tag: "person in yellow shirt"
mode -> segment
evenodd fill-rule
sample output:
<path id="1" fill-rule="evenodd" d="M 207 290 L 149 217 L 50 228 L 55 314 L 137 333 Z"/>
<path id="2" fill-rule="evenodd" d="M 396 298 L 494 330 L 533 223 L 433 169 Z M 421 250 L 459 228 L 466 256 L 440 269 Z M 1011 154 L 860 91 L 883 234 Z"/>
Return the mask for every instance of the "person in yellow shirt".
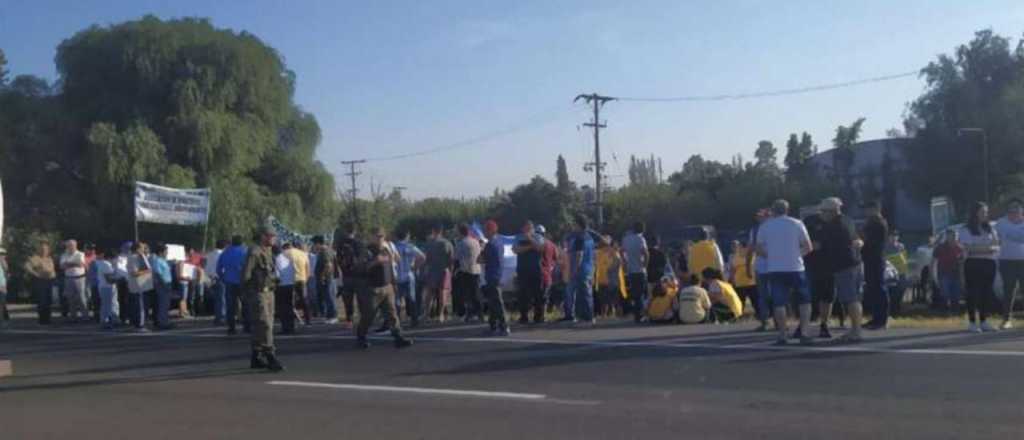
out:
<path id="1" fill-rule="evenodd" d="M 621 291 L 623 283 L 622 276 L 622 263 L 618 247 L 614 244 L 610 236 L 606 235 L 601 238 L 597 252 L 596 259 L 595 284 L 598 295 L 599 308 L 597 313 L 601 316 L 617 316 L 621 308 Z"/>
<path id="2" fill-rule="evenodd" d="M 730 261 L 729 274 L 729 281 L 734 287 L 740 299 L 741 304 L 745 305 L 748 298 L 755 311 L 755 316 L 761 316 L 759 306 L 759 296 L 753 266 L 756 256 L 747 255 L 752 251 L 739 241 L 733 241 L 733 252 Z"/>
<path id="3" fill-rule="evenodd" d="M 306 296 L 306 282 L 310 277 L 310 264 L 308 254 L 302 241 L 296 239 L 291 247 L 283 251 L 283 255 L 291 261 L 294 268 L 294 299 L 297 307 L 302 313 L 302 318 L 305 325 L 311 325 L 311 311 Z"/>
<path id="4" fill-rule="evenodd" d="M 724 281 L 724 277 L 721 271 L 713 268 L 706 268 L 702 273 L 704 286 L 707 291 L 712 304 L 710 309 L 709 320 L 713 322 L 733 322 L 742 315 L 743 307 L 739 297 L 734 288 L 730 283 Z"/>
<path id="5" fill-rule="evenodd" d="M 698 240 L 688 249 L 688 267 L 689 273 L 695 274 L 701 277 L 705 269 L 712 268 L 724 272 L 725 266 L 720 248 L 710 236 L 707 230 L 701 229 L 698 236 Z"/>
<path id="6" fill-rule="evenodd" d="M 646 313 L 648 322 L 655 323 L 674 323 L 679 321 L 679 309 L 678 294 L 679 290 L 677 281 L 672 275 L 665 275 L 661 279 L 653 288 L 650 300 L 647 307 Z"/>

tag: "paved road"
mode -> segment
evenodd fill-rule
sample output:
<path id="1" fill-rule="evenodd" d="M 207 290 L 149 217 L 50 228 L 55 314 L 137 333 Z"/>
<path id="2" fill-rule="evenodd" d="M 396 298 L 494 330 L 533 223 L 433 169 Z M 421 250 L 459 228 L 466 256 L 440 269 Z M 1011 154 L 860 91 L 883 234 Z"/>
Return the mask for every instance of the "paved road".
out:
<path id="1" fill-rule="evenodd" d="M 0 439 L 76 438 L 218 439 L 345 438 L 402 439 L 557 439 L 744 438 L 883 438 L 906 439 L 1020 438 L 1024 431 L 1024 330 L 977 336 L 956 331 L 891 330 L 872 334 L 872 342 L 859 346 L 771 347 L 772 335 L 753 333 L 751 326 L 636 326 L 626 322 L 605 323 L 595 329 L 577 330 L 553 325 L 517 329 L 511 339 L 480 338 L 481 326 L 458 326 L 417 330 L 417 346 L 397 352 L 382 338 L 367 353 L 355 350 L 350 331 L 321 325 L 303 329 L 300 335 L 279 338 L 280 354 L 289 369 L 283 374 L 255 373 L 247 369 L 247 341 L 243 336 L 228 337 L 205 321 L 191 321 L 170 332 L 143 335 L 102 332 L 85 325 L 41 329 L 25 321 L 0 334 L 0 358 L 13 359 L 16 375 L 0 380 Z"/>

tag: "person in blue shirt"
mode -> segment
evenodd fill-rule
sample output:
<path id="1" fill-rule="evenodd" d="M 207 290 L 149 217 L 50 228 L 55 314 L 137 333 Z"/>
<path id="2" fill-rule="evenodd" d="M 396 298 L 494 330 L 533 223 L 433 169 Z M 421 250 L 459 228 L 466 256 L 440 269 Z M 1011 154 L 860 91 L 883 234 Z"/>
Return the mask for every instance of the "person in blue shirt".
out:
<path id="1" fill-rule="evenodd" d="M 406 312 L 410 319 L 410 327 L 417 327 L 419 323 L 420 312 L 416 298 L 416 278 L 415 274 L 420 266 L 425 262 L 425 255 L 411 240 L 411 234 L 409 230 L 404 230 L 399 233 L 400 240 L 395 245 L 399 258 L 397 269 L 396 283 L 397 291 L 396 300 L 397 314 L 401 316 L 401 306 L 405 306 Z"/>
<path id="2" fill-rule="evenodd" d="M 501 283 L 503 272 L 504 242 L 498 235 L 498 227 L 496 222 L 490 220 L 486 222 L 484 235 L 488 240 L 479 258 L 484 266 L 484 282 L 483 293 L 488 303 L 490 335 L 510 336 L 511 332 L 507 322 L 501 288 Z"/>
<path id="3" fill-rule="evenodd" d="M 225 293 L 227 305 L 226 310 L 226 322 L 228 326 L 227 334 L 232 335 L 237 334 L 236 325 L 236 318 L 241 308 L 243 331 L 250 334 L 250 324 L 249 313 L 243 302 L 243 293 L 241 285 L 241 279 L 242 271 L 248 251 L 240 235 L 234 235 L 231 241 L 231 246 L 222 253 L 217 262 L 217 275 L 225 287 Z"/>
<path id="4" fill-rule="evenodd" d="M 156 292 L 156 322 L 155 327 L 159 330 L 166 330 L 172 327 L 169 322 L 170 297 L 172 288 L 172 278 L 170 266 L 166 260 L 167 254 L 167 245 L 160 243 L 154 244 L 154 251 L 150 258 L 150 263 L 153 273 L 154 288 Z"/>
<path id="5" fill-rule="evenodd" d="M 570 281 L 573 287 L 566 296 L 566 315 L 575 308 L 577 318 L 585 325 L 591 325 L 595 323 L 594 314 L 593 291 L 592 286 L 595 267 L 595 245 L 594 234 L 589 228 L 589 220 L 581 214 L 577 214 L 574 219 L 575 229 L 571 240 L 570 257 Z"/>

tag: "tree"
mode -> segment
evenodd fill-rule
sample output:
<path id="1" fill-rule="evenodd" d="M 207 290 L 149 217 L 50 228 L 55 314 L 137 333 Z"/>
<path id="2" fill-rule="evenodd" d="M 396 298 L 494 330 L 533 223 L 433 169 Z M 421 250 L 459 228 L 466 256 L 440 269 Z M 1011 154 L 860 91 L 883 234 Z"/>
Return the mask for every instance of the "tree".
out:
<path id="1" fill-rule="evenodd" d="M 755 158 L 755 167 L 766 169 L 778 169 L 777 156 L 777 150 L 770 141 L 766 140 L 758 141 L 758 147 L 754 154 Z"/>
<path id="2" fill-rule="evenodd" d="M 0 87 L 2 87 L 6 84 L 9 71 L 7 68 L 8 61 L 7 60 L 5 54 L 1 48 L 0 50 Z"/>
<path id="3" fill-rule="evenodd" d="M 504 230 L 518 230 L 526 220 L 531 220 L 537 224 L 542 224 L 553 231 L 567 231 L 570 219 L 570 214 L 559 198 L 557 188 L 546 180 L 539 176 L 535 176 L 529 183 L 518 186 L 506 194 L 506 198 L 500 203 L 495 212 L 495 217 Z"/>
<path id="4" fill-rule="evenodd" d="M 649 159 L 639 158 L 631 156 L 629 168 L 628 172 L 631 185 L 653 185 L 661 182 L 661 162 L 660 158 L 656 158 L 652 155 Z"/>
<path id="5" fill-rule="evenodd" d="M 788 173 L 800 172 L 817 152 L 817 147 L 813 142 L 810 134 L 803 132 L 798 142 L 797 135 L 792 132 L 786 145 L 786 155 L 784 159 L 784 163 Z"/>
<path id="6" fill-rule="evenodd" d="M 855 152 L 853 147 L 857 142 L 860 136 L 865 118 L 861 117 L 848 126 L 841 125 L 837 127 L 835 136 L 832 141 L 835 148 L 833 155 L 832 169 L 838 182 L 842 192 L 841 197 L 847 200 L 854 200 L 855 191 L 852 173 L 852 169 L 855 162 Z"/>
<path id="7" fill-rule="evenodd" d="M 1019 148 L 1024 141 L 1024 45 L 1018 40 L 1015 50 L 1011 50 L 1011 41 L 988 30 L 977 31 L 971 41 L 956 48 L 952 55 L 942 54 L 921 71 L 927 85 L 925 92 L 911 104 L 903 126 L 917 133 L 907 155 L 908 162 L 914 164 L 907 176 L 917 195 L 927 197 L 944 195 L 952 197 L 956 206 L 964 207 L 984 194 L 982 170 L 985 164 L 981 137 L 975 133 L 958 134 L 959 128 L 982 128 L 987 136 L 991 193 L 1004 197 L 1019 195 L 1018 184 L 1024 176 L 1020 171 L 1024 165 L 1024 149 Z"/>
<path id="8" fill-rule="evenodd" d="M 560 153 L 557 158 L 556 179 L 556 186 L 560 194 L 567 195 L 573 191 L 574 184 L 570 180 L 565 159 Z"/>

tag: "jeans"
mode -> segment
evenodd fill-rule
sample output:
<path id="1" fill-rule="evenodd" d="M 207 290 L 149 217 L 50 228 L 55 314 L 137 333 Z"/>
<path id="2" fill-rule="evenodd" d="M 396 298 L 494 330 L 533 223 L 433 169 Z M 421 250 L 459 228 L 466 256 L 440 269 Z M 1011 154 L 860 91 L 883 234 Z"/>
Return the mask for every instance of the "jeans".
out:
<path id="1" fill-rule="evenodd" d="M 119 311 L 117 299 L 117 292 L 115 286 L 106 286 L 98 290 L 100 302 L 99 318 L 100 324 L 117 325 L 120 321 L 118 313 Z"/>
<path id="2" fill-rule="evenodd" d="M 295 301 L 296 285 L 279 285 L 274 292 L 274 310 L 280 321 L 282 326 L 282 331 L 286 333 L 290 333 L 294 331 L 296 318 L 294 305 Z"/>
<path id="3" fill-rule="evenodd" d="M 53 280 L 37 279 L 33 279 L 31 283 L 33 293 L 36 299 L 37 303 L 38 323 L 44 325 L 49 324 L 51 319 L 52 303 L 52 296 Z"/>
<path id="4" fill-rule="evenodd" d="M 127 296 L 127 308 L 126 308 L 128 320 L 133 327 L 140 329 L 144 327 L 146 314 L 145 293 L 129 293 Z"/>
<path id="5" fill-rule="evenodd" d="M 572 295 L 567 296 L 567 305 L 571 297 L 574 302 L 577 317 L 584 322 L 588 322 L 594 320 L 593 286 L 592 288 L 593 278 L 591 275 L 576 276 L 573 282 L 574 287 Z"/>
<path id="6" fill-rule="evenodd" d="M 987 259 L 967 258 L 964 263 L 965 285 L 967 304 L 968 318 L 971 323 L 976 322 L 976 315 L 981 322 L 985 322 L 992 309 L 995 298 L 993 286 L 996 273 L 996 261 Z"/>
<path id="7" fill-rule="evenodd" d="M 531 307 L 533 311 L 533 318 L 535 322 L 539 322 L 543 321 L 544 305 L 545 301 L 542 286 L 542 279 L 539 277 L 525 277 L 519 278 L 517 282 L 518 292 L 518 299 L 517 303 L 520 314 L 520 321 L 524 322 L 528 321 Z"/>
<path id="8" fill-rule="evenodd" d="M 1004 309 L 1003 311 L 1005 320 L 1010 320 L 1013 310 L 1016 295 L 1018 291 L 1024 287 L 1024 260 L 999 260 L 999 268 L 1003 283 L 1004 301 L 1003 300 Z"/>
<path id="9" fill-rule="evenodd" d="M 483 288 L 483 293 L 488 303 L 489 319 L 490 328 L 493 330 L 498 329 L 504 329 L 508 327 L 503 298 L 500 283 L 488 283 Z"/>
<path id="10" fill-rule="evenodd" d="M 647 275 L 643 273 L 630 273 L 626 278 L 628 292 L 632 303 L 632 307 L 635 320 L 639 322 L 644 316 L 646 309 L 646 304 L 648 297 Z"/>
<path id="11" fill-rule="evenodd" d="M 884 271 L 885 263 L 884 259 L 875 259 L 867 258 L 863 260 L 865 286 L 864 287 L 864 300 L 871 305 L 872 322 L 877 325 L 883 325 L 887 324 L 889 316 L 889 296 L 885 288 L 883 275 Z"/>
<path id="12" fill-rule="evenodd" d="M 155 322 L 157 328 L 165 328 L 169 326 L 169 312 L 171 300 L 171 286 L 164 284 L 157 284 L 156 289 L 156 313 Z"/>
<path id="13" fill-rule="evenodd" d="M 314 277 L 310 277 L 307 281 L 306 286 L 307 290 L 306 295 L 306 302 L 308 309 L 307 313 L 311 314 L 313 316 L 321 316 L 322 312 L 320 309 L 317 288 L 317 283 Z"/>
<path id="14" fill-rule="evenodd" d="M 337 285 L 334 279 L 317 280 L 317 285 L 318 303 L 325 319 L 329 320 L 338 318 L 338 314 L 336 304 L 336 299 Z M 346 304 L 346 314 L 348 319 L 351 320 L 351 314 L 355 310 L 349 310 Z"/>
<path id="15" fill-rule="evenodd" d="M 480 275 L 463 272 L 457 272 L 455 276 L 453 289 L 454 289 L 453 307 L 457 316 L 476 316 L 480 315 L 482 311 L 479 299 L 479 287 Z"/>
<path id="16" fill-rule="evenodd" d="M 215 323 L 221 323 L 224 321 L 226 313 L 225 290 L 225 286 L 222 282 L 218 281 L 211 285 L 209 292 L 213 305 L 213 310 Z"/>
<path id="17" fill-rule="evenodd" d="M 942 301 L 945 305 L 947 302 L 950 307 L 956 307 L 959 305 L 962 295 L 962 290 L 961 280 L 959 274 L 940 274 L 938 278 Z"/>
<path id="18" fill-rule="evenodd" d="M 400 310 L 403 305 L 406 309 L 406 313 L 413 324 L 418 323 L 419 313 L 416 291 L 416 281 L 415 276 L 410 274 L 407 281 L 397 283 L 396 307 L 400 316 L 401 312 Z"/>
<path id="19" fill-rule="evenodd" d="M 768 274 L 757 274 L 756 282 L 757 286 L 759 307 L 757 313 L 757 319 L 763 323 L 767 321 L 772 314 L 773 304 L 771 300 L 770 285 Z"/>
<path id="20" fill-rule="evenodd" d="M 227 302 L 226 313 L 226 322 L 230 331 L 236 328 L 236 318 L 241 311 L 241 319 L 243 328 L 246 332 L 250 332 L 250 317 L 249 308 L 245 306 L 244 302 L 243 293 L 240 285 L 236 284 L 226 283 L 226 298 Z"/>

